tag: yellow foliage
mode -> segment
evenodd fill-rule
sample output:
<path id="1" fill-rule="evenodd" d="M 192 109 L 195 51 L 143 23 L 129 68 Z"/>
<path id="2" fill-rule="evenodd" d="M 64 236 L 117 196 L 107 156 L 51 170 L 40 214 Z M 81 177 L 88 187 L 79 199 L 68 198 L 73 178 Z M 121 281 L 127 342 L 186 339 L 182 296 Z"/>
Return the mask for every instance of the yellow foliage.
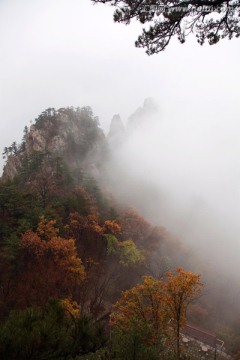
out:
<path id="1" fill-rule="evenodd" d="M 37 232 L 37 233 L 41 238 L 45 240 L 49 240 L 54 237 L 58 235 L 59 231 L 59 229 L 55 227 L 56 223 L 56 220 L 46 220 L 44 216 L 40 216 L 40 221 L 38 225 Z"/>
<path id="2" fill-rule="evenodd" d="M 180 324 L 181 328 L 184 324 L 186 315 L 186 311 L 189 304 L 200 294 L 202 290 L 203 284 L 200 280 L 200 275 L 185 271 L 181 268 L 176 268 L 176 275 L 169 271 L 167 274 L 167 280 L 165 284 L 166 296 L 166 300 L 168 305 L 167 309 L 170 317 Z"/>
<path id="3" fill-rule="evenodd" d="M 138 284 L 132 289 L 122 292 L 121 297 L 113 307 L 114 311 L 111 315 L 110 321 L 111 325 L 126 331 L 129 329 L 132 320 L 136 320 L 140 323 L 144 322 L 153 328 L 157 338 L 160 334 L 164 334 L 165 338 L 171 336 L 169 323 L 173 326 L 175 339 L 179 342 L 179 330 L 184 324 L 186 316 L 186 310 L 188 305 L 200 294 L 203 285 L 200 281 L 200 275 L 185 271 L 180 268 L 176 270 L 176 274 L 168 273 L 166 281 L 156 279 L 150 276 L 143 276 L 143 284 Z"/>
<path id="4" fill-rule="evenodd" d="M 69 297 L 62 300 L 61 299 L 61 303 L 64 307 L 67 312 L 75 318 L 77 318 L 79 316 L 80 312 L 80 308 L 79 304 L 70 297 Z"/>
<path id="5" fill-rule="evenodd" d="M 122 293 L 120 298 L 118 302 L 114 305 L 114 311 L 111 316 L 111 325 L 115 325 L 122 329 L 126 329 L 130 326 L 133 319 L 139 320 L 139 323 L 146 322 L 155 329 L 155 334 L 158 338 L 160 332 L 166 325 L 166 321 L 165 310 L 163 304 L 163 300 L 165 295 L 163 289 L 163 283 L 161 280 L 157 280 L 150 276 L 146 276 L 142 278 L 144 279 L 143 284 L 138 284 L 133 288 Z"/>

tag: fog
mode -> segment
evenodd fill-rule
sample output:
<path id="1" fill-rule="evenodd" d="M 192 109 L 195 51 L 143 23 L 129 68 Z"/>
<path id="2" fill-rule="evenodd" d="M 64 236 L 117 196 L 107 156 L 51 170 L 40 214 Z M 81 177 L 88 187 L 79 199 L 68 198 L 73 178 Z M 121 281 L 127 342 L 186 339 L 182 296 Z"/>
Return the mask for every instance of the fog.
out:
<path id="1" fill-rule="evenodd" d="M 109 184 L 119 199 L 130 202 L 151 221 L 162 225 L 175 234 L 192 249 L 230 273 L 239 271 L 240 231 L 239 215 L 240 181 L 240 148 L 239 139 L 240 135 L 238 93 L 240 79 L 239 64 L 240 49 L 238 40 L 224 41 L 217 45 L 200 47 L 192 37 L 183 46 L 174 41 L 164 53 L 149 57 L 142 50 L 134 48 L 134 41 L 141 30 L 138 25 L 126 26 L 112 23 L 112 8 L 105 6 L 93 6 L 90 0 L 25 0 L 1 0 L 0 5 L 0 77 L 0 144 L 2 148 L 10 145 L 14 140 L 21 141 L 23 128 L 48 107 L 81 106 L 91 106 L 95 114 L 99 116 L 101 125 L 107 135 L 112 115 L 119 112 L 126 126 L 128 117 L 148 97 L 154 97 L 159 112 L 146 118 L 136 130 L 129 135 L 122 148 L 114 148 L 114 159 L 109 166 L 111 177 Z"/>
<path id="2" fill-rule="evenodd" d="M 121 146 L 115 147 L 112 164 L 110 164 L 111 184 L 113 192 L 118 195 L 120 200 L 133 204 L 152 222 L 165 226 L 192 250 L 209 263 L 224 271 L 233 274 L 239 272 L 240 224 L 238 219 L 240 210 L 239 198 L 240 194 L 240 169 L 238 165 L 240 152 L 238 116 L 229 119 L 228 114 L 231 106 L 227 105 L 223 106 L 214 104 L 206 114 L 206 108 L 200 104 L 196 104 L 194 109 L 189 110 L 187 101 L 179 103 L 172 98 L 172 106 L 163 108 L 158 104 L 159 111 L 154 114 L 145 114 L 144 118 L 135 119 L 135 123 L 140 123 L 132 132 L 127 131 L 126 139 Z"/>

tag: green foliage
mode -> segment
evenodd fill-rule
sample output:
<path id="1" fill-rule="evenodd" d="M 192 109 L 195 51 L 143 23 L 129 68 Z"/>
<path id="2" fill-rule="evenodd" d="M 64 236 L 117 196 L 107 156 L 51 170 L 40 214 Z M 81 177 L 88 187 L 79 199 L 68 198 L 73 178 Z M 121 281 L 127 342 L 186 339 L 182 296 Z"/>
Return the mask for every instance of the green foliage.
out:
<path id="1" fill-rule="evenodd" d="M 134 20 L 138 21 L 142 24 L 149 25 L 144 27 L 142 33 L 134 44 L 138 47 L 146 48 L 146 54 L 151 55 L 163 51 L 169 44 L 172 38 L 175 37 L 183 44 L 189 34 L 195 34 L 198 42 L 202 46 L 206 40 L 211 45 L 218 43 L 220 40 L 226 38 L 230 39 L 240 36 L 239 14 L 239 1 L 231 2 L 227 0 L 211 1 L 204 2 L 200 0 L 188 0 L 184 1 L 178 0 L 131 1 L 127 0 L 91 0 L 95 3 L 108 3 L 116 8 L 114 15 L 114 21 L 127 24 Z"/>
<path id="2" fill-rule="evenodd" d="M 23 192 L 12 182 L 8 181 L 8 182 L 0 184 L 0 243 L 4 243 L 4 238 L 7 238 L 15 232 L 18 226 L 23 226 L 23 223 L 21 222 L 22 214 L 24 213 L 24 209 L 26 209 L 27 202 Z M 31 208 L 31 217 L 34 211 Z"/>
<path id="3" fill-rule="evenodd" d="M 9 155 L 16 156 L 19 152 L 21 146 L 17 145 L 16 141 L 15 141 L 11 144 L 12 145 L 8 147 L 4 147 L 2 155 L 3 159 L 6 159 L 7 160 Z"/>
<path id="4" fill-rule="evenodd" d="M 41 360 L 54 359 L 59 360 L 95 351 L 99 349 L 105 341 L 101 327 L 93 323 L 91 318 L 84 316 L 76 319 L 68 314 L 60 303 L 55 300 L 50 300 L 46 306 L 42 309 L 36 308 L 28 308 L 23 311 L 15 311 L 11 313 L 7 320 L 0 325 L 0 358 L 6 360 Z"/>
<path id="5" fill-rule="evenodd" d="M 89 315 L 83 315 L 77 319 L 77 338 L 76 336 L 77 341 L 75 343 L 75 353 L 78 354 L 79 352 L 79 347 L 80 345 L 81 353 L 83 354 L 87 354 L 90 352 L 95 352 L 104 345 L 106 341 L 106 337 L 103 330 L 101 323 L 94 323 Z"/>
<path id="6" fill-rule="evenodd" d="M 19 174 L 16 178 L 16 181 L 19 182 L 23 183 L 27 181 L 31 176 L 32 174 L 36 173 L 39 169 L 46 155 L 46 152 L 40 151 L 34 151 L 29 155 L 24 157 L 21 168 L 19 172 Z"/>
<path id="7" fill-rule="evenodd" d="M 29 189 L 24 189 L 21 185 L 21 187 L 13 181 L 9 181 L 0 185 L 0 243 L 4 244 L 5 240 L 12 236 L 15 233 L 18 237 L 22 233 L 30 228 L 34 227 L 37 223 L 40 215 L 41 215 L 41 204 L 39 204 L 38 200 L 35 193 Z"/>
<path id="8" fill-rule="evenodd" d="M 19 236 L 26 232 L 27 230 L 31 229 L 33 224 L 32 225 L 32 221 L 29 221 L 31 220 L 24 217 L 18 220 L 17 235 Z"/>
<path id="9" fill-rule="evenodd" d="M 109 234 L 105 234 L 105 236 L 107 240 L 107 251 L 108 255 L 116 255 L 119 259 L 120 264 L 123 266 L 139 265 L 143 263 L 145 258 L 143 254 L 142 253 L 131 239 L 124 241 L 121 242 L 117 240 L 117 238 L 113 235 Z"/>
<path id="10" fill-rule="evenodd" d="M 68 351 L 71 344 L 71 333 L 69 321 L 60 305 L 56 303 L 50 302 L 43 311 L 36 308 L 29 308 L 23 311 L 18 311 L 12 312 L 7 320 L 1 324 L 0 331 L 0 357 L 7 360 L 13 360 L 17 359 L 21 360 L 32 359 L 46 359 L 51 357 L 56 359 Z"/>
<path id="11" fill-rule="evenodd" d="M 0 184 L 0 208 L 2 212 L 3 216 L 6 210 L 7 211 L 16 212 L 19 208 L 19 203 L 21 200 L 21 194 L 14 183 L 9 181 L 8 182 Z"/>
<path id="12" fill-rule="evenodd" d="M 49 127 L 49 131 L 54 131 L 54 126 L 55 128 L 57 124 L 57 120 L 56 111 L 54 108 L 48 108 L 39 115 L 37 119 L 35 119 L 35 125 L 36 129 L 40 129 L 47 123 Z"/>
<path id="13" fill-rule="evenodd" d="M 89 176 L 87 177 L 85 176 L 83 183 L 84 188 L 86 189 L 89 194 L 91 194 L 94 199 L 95 200 L 98 207 L 101 211 L 101 212 L 105 213 L 109 210 L 109 206 L 108 201 L 104 197 L 99 187 L 98 186 L 97 182 L 94 178 Z"/>
<path id="14" fill-rule="evenodd" d="M 134 265 L 141 264 L 144 262 L 144 257 L 142 253 L 137 247 L 133 241 L 133 240 L 130 239 L 119 243 L 120 251 L 120 263 L 124 266 Z"/>
<path id="15" fill-rule="evenodd" d="M 148 323 L 133 318 L 130 325 L 128 329 L 115 329 L 113 333 L 112 350 L 114 356 L 113 358 L 117 360 L 159 360 L 160 354 L 163 350 L 163 347 L 161 339 L 157 339 L 155 342 L 151 342 L 151 338 L 153 334 L 154 329 L 150 327 Z M 165 359 L 162 356 L 161 359 Z"/>
<path id="16" fill-rule="evenodd" d="M 53 199 L 52 205 L 57 211 L 59 213 L 64 217 L 66 217 L 72 212 L 78 212 L 83 215 L 88 215 L 87 206 L 86 200 L 80 195 L 75 193 L 71 193 L 66 195 L 61 197 L 61 198 L 57 197 Z"/>
<path id="17" fill-rule="evenodd" d="M 105 238 L 107 239 L 107 251 L 108 255 L 116 254 L 117 252 L 118 241 L 116 237 L 114 235 L 110 234 L 105 234 Z"/>
<path id="18" fill-rule="evenodd" d="M 4 244 L 3 242 L 4 248 L 4 255 L 10 260 L 14 260 L 17 256 L 19 252 L 20 249 L 19 244 L 19 238 L 15 233 L 11 234 L 9 238 L 5 239 Z"/>

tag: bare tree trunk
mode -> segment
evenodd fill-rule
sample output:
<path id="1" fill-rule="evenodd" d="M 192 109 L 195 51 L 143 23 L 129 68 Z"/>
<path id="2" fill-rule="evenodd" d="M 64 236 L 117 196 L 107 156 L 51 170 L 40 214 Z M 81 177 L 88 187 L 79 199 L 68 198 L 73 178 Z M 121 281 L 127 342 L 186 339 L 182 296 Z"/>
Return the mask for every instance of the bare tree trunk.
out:
<path id="1" fill-rule="evenodd" d="M 177 322 L 177 350 L 176 354 L 177 360 L 181 359 L 180 358 L 180 325 L 178 320 Z"/>

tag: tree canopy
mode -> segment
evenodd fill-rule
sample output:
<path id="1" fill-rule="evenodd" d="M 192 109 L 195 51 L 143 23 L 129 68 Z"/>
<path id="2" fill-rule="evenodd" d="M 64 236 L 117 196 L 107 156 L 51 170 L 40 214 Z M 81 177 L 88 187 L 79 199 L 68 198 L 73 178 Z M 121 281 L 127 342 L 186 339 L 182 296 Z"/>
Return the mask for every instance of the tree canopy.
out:
<path id="1" fill-rule="evenodd" d="M 198 43 L 202 45 L 207 40 L 210 45 L 218 43 L 222 39 L 226 38 L 231 39 L 240 35 L 240 0 L 141 0 L 91 0 L 95 3 L 108 3 L 112 6 L 116 7 L 114 14 L 114 21 L 120 23 L 129 24 L 134 18 L 142 24 L 149 24 L 149 29 L 143 28 L 143 31 L 135 43 L 136 47 L 145 48 L 148 55 L 151 55 L 163 51 L 168 45 L 173 37 L 177 37 L 180 42 L 184 43 L 187 36 L 192 33 L 196 35 Z"/>
<path id="2" fill-rule="evenodd" d="M 200 275 L 185 271 L 181 268 L 177 268 L 175 274 L 168 272 L 166 281 L 156 279 L 150 276 L 143 276 L 143 284 L 138 284 L 131 289 L 122 292 L 121 297 L 113 307 L 114 311 L 111 315 L 111 323 L 119 330 L 125 332 L 132 328 L 133 320 L 135 321 L 135 328 L 142 329 L 143 326 L 149 328 L 149 334 L 150 338 L 147 340 L 156 345 L 162 337 L 169 340 L 169 345 L 172 345 L 177 359 L 180 359 L 180 330 L 184 325 L 186 321 L 186 311 L 189 304 L 196 299 L 201 292 L 203 284 L 200 281 Z"/>

